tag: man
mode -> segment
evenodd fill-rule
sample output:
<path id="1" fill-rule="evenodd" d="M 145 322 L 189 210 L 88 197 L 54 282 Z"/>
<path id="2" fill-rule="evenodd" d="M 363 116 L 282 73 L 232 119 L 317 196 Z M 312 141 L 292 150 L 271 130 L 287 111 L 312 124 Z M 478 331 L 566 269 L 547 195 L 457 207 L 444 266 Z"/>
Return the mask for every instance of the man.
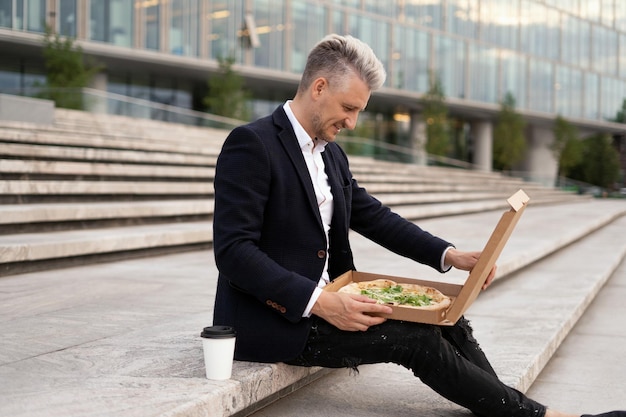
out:
<path id="1" fill-rule="evenodd" d="M 334 141 L 341 129 L 354 129 L 359 113 L 366 107 L 371 92 L 383 84 L 386 76 L 382 65 L 368 46 L 355 38 L 330 35 L 317 44 L 310 53 L 296 96 L 275 110 L 272 115 L 233 130 L 226 140 L 217 163 L 215 179 L 214 249 L 219 275 L 214 317 L 215 324 L 234 326 L 237 332 L 235 359 L 265 362 L 284 362 L 300 366 L 355 367 L 361 364 L 391 362 L 403 365 L 440 394 L 480 416 L 571 416 L 545 407 L 500 382 L 472 334 L 472 329 L 464 318 L 451 328 L 383 319 L 370 313 L 391 313 L 390 307 L 378 304 L 364 296 L 321 291 L 324 285 L 346 271 L 355 269 L 347 232 L 352 229 L 394 252 L 444 272 L 452 267 L 470 271 L 481 253 L 459 251 L 446 241 L 432 235 L 394 213 L 360 187 L 350 172 L 346 155 Z M 626 417 L 626 412 L 612 412 L 603 416 Z M 484 284 L 486 289 L 495 274 L 495 267 Z"/>

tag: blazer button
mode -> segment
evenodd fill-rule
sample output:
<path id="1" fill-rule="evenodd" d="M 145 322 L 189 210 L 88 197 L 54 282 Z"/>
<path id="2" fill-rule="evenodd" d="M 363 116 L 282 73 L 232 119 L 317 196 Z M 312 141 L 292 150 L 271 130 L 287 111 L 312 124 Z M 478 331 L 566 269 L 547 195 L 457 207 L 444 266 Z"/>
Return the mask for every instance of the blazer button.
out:
<path id="1" fill-rule="evenodd" d="M 319 250 L 317 253 L 318 258 L 323 259 L 324 259 L 326 255 L 326 251 L 324 250 Z"/>

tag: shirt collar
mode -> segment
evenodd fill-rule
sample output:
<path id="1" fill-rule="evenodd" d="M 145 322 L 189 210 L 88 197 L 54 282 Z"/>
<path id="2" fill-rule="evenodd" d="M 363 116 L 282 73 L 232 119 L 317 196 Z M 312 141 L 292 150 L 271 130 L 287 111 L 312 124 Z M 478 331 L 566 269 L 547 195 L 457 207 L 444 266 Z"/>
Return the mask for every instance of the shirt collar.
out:
<path id="1" fill-rule="evenodd" d="M 286 113 L 289 120 L 293 128 L 300 147 L 304 150 L 305 149 L 311 149 L 316 144 L 313 140 L 308 134 L 297 119 L 294 114 L 290 107 L 291 100 L 287 100 L 283 106 L 283 108 Z M 323 151 L 328 142 L 322 140 L 317 143 L 316 149 L 320 147 L 320 151 Z"/>

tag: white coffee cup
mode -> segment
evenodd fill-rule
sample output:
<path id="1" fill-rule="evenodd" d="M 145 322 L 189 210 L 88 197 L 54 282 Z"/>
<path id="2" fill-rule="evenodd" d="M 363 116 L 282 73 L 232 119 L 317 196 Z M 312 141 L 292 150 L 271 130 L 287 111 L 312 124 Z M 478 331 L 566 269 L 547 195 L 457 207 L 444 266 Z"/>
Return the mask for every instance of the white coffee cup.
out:
<path id="1" fill-rule="evenodd" d="M 204 328 L 201 334 L 203 342 L 203 346 L 206 377 L 213 380 L 223 380 L 230 379 L 231 376 L 235 345 L 235 331 L 232 327 L 226 326 L 211 326 Z"/>

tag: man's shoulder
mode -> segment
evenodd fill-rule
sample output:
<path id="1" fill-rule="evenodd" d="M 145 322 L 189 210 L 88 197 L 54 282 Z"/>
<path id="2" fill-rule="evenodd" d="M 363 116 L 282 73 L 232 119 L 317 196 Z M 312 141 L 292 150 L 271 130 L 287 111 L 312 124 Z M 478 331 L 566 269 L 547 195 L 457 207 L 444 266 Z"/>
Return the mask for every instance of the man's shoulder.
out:
<path id="1" fill-rule="evenodd" d="M 289 123 L 289 119 L 288 119 L 284 109 L 280 106 L 275 110 L 269 114 L 253 121 L 243 126 L 246 126 L 253 130 L 260 129 L 276 128 L 283 127 L 285 123 Z"/>

